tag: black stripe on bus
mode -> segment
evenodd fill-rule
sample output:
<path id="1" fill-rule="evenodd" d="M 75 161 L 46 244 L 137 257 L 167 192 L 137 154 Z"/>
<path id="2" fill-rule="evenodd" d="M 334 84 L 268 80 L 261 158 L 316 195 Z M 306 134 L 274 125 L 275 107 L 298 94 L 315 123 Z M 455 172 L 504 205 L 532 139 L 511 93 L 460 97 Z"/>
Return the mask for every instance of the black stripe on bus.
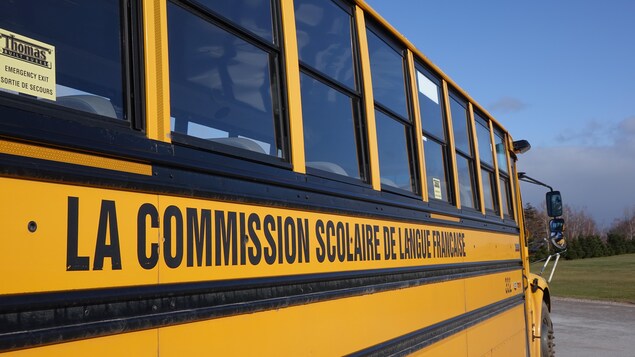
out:
<path id="1" fill-rule="evenodd" d="M 404 356 L 420 350 L 455 334 L 466 330 L 475 325 L 485 321 L 516 307 L 524 303 L 524 296 L 521 294 L 494 303 L 458 316 L 399 337 L 348 355 L 352 357 L 363 356 Z"/>
<path id="2" fill-rule="evenodd" d="M 0 351 L 19 349 L 185 323 L 343 298 L 509 271 L 520 270 L 521 262 L 517 260 L 374 270 L 212 282 L 160 285 L 47 293 L 0 296 Z"/>

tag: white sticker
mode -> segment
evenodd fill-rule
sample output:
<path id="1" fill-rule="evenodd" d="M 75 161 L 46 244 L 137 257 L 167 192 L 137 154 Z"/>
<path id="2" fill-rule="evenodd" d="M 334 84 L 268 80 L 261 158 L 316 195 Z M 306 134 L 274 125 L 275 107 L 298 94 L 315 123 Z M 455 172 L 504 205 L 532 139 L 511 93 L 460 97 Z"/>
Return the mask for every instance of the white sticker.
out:
<path id="1" fill-rule="evenodd" d="M 55 53 L 55 47 L 51 45 L 5 30 L 0 28 L 0 88 L 51 100 L 56 100 Z"/>
<path id="2" fill-rule="evenodd" d="M 424 75 L 417 70 L 418 85 L 419 91 L 435 103 L 439 105 L 438 89 L 437 85 L 429 79 Z"/>
<path id="3" fill-rule="evenodd" d="M 437 178 L 432 178 L 433 185 L 434 197 L 436 199 L 442 200 L 443 199 L 441 187 L 441 181 Z"/>

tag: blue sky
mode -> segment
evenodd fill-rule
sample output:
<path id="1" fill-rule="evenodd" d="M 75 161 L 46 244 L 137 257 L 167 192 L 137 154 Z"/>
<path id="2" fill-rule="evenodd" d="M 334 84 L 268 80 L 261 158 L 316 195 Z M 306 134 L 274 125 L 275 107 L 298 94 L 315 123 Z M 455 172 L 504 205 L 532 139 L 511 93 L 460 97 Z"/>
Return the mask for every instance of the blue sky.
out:
<path id="1" fill-rule="evenodd" d="M 516 140 L 527 139 L 533 148 L 519 158 L 519 170 L 560 190 L 566 203 L 577 209 L 583 209 L 605 227 L 623 216 L 626 208 L 635 206 L 635 0 L 580 1 L 567 0 L 507 1 L 499 0 L 485 1 L 367 0 L 372 7 L 505 126 Z M 525 201 L 539 206 L 544 199 L 544 189 L 523 184 L 522 188 Z"/>

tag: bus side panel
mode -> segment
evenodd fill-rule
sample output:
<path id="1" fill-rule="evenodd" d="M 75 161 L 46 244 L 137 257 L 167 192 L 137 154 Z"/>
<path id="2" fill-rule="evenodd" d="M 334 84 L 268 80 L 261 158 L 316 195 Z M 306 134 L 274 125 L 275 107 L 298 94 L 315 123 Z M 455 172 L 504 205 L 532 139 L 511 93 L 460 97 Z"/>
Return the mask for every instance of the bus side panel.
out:
<path id="1" fill-rule="evenodd" d="M 0 242 L 0 270 L 7 277 L 0 286 L 0 294 L 20 294 L 34 292 L 86 289 L 96 287 L 126 286 L 157 283 L 157 271 L 143 269 L 137 262 L 138 235 L 137 230 L 138 207 L 146 203 L 156 202 L 157 196 L 49 183 L 0 178 L 0 185 L 5 193 L 0 197 L 0 225 L 3 230 L 3 238 Z M 147 244 L 158 244 L 158 232 L 156 229 L 153 237 L 150 231 L 147 236 Z"/>
<path id="2" fill-rule="evenodd" d="M 510 357 L 527 355 L 526 346 L 524 307 L 522 304 L 516 307 L 491 318 L 467 330 L 467 334 L 468 356 L 481 356 L 485 355 L 498 356 L 506 356 Z"/>
<path id="3" fill-rule="evenodd" d="M 432 357 L 463 356 L 467 356 L 467 336 L 466 332 L 462 332 L 453 335 L 440 341 L 433 345 L 410 354 L 413 357 Z"/>
<path id="4" fill-rule="evenodd" d="M 203 351 L 213 350 L 214 354 L 242 356 L 249 355 L 274 356 L 279 355 L 341 355 L 354 352 L 462 314 L 464 310 L 464 282 L 460 280 L 360 296 L 291 307 L 163 328 L 159 329 L 160 356 L 194 355 Z"/>
<path id="5" fill-rule="evenodd" d="M 144 357 L 157 356 L 158 333 L 156 329 L 149 330 L 103 337 L 70 342 L 29 349 L 20 350 L 4 354 L 4 356 L 11 357 L 41 356 L 52 357 L 86 356 L 97 357 L 127 356 Z"/>
<path id="6" fill-rule="evenodd" d="M 522 271 L 520 269 L 513 271 L 508 271 L 501 273 L 492 274 L 466 279 L 466 310 L 471 311 L 488 305 L 493 303 L 513 296 L 522 294 Z"/>

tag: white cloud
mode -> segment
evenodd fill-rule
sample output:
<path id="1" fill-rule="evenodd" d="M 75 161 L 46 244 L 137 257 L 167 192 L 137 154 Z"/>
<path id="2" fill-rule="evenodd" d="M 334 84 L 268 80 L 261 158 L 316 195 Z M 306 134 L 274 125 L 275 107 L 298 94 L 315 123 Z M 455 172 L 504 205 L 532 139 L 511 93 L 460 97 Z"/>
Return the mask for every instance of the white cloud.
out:
<path id="1" fill-rule="evenodd" d="M 527 107 L 526 103 L 517 98 L 511 97 L 503 97 L 488 106 L 489 111 L 504 114 L 521 111 Z"/>
<path id="2" fill-rule="evenodd" d="M 630 117 L 619 123 L 616 130 L 608 130 L 614 133 L 610 145 L 596 146 L 536 147 L 519 157 L 518 170 L 548 184 L 561 191 L 565 202 L 573 207 L 586 209 L 597 221 L 600 225 L 609 225 L 613 220 L 622 216 L 625 208 L 635 205 L 635 117 Z M 546 190 L 523 184 L 524 201 L 537 205 L 543 201 Z"/>

